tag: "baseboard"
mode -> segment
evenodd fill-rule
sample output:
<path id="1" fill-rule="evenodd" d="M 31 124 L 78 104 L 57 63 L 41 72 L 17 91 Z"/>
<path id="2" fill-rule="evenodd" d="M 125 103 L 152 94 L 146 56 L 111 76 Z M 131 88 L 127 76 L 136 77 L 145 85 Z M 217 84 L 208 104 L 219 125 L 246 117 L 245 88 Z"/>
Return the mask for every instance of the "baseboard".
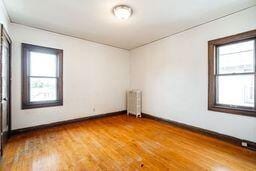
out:
<path id="1" fill-rule="evenodd" d="M 96 115 L 90 116 L 85 117 L 81 118 L 74 119 L 62 121 L 46 124 L 40 125 L 29 127 L 19 129 L 11 130 L 11 136 L 16 135 L 18 134 L 32 131 L 42 129 L 64 125 L 72 123 L 79 122 L 87 120 L 96 119 L 106 117 L 118 115 L 125 114 L 126 112 L 126 110 L 124 110 L 122 111 L 113 112 L 109 113 Z"/>
<path id="2" fill-rule="evenodd" d="M 247 140 L 243 140 L 238 138 L 227 135 L 226 135 L 212 131 L 197 127 L 189 125 L 171 120 L 158 117 L 148 114 L 144 113 L 141 115 L 144 117 L 153 119 L 159 121 L 165 122 L 172 125 L 198 133 L 212 137 L 223 141 L 231 143 L 238 146 L 246 148 L 252 150 L 256 151 L 256 143 Z M 247 146 L 242 146 L 242 143 L 247 143 Z"/>

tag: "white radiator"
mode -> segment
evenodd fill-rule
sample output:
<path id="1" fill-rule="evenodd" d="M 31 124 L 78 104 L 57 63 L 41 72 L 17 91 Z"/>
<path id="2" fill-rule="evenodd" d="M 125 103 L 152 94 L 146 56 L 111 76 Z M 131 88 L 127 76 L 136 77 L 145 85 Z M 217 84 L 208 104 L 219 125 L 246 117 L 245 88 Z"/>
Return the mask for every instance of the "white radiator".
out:
<path id="1" fill-rule="evenodd" d="M 136 117 L 141 117 L 142 107 L 142 92 L 139 90 L 132 90 L 127 92 L 127 115 L 132 114 L 136 115 Z"/>

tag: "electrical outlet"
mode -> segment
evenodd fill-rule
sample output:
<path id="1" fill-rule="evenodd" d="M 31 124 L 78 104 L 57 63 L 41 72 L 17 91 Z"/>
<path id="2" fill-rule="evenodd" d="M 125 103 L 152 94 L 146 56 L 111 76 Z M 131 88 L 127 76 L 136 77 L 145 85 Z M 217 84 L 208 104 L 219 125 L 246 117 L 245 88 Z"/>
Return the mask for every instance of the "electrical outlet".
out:
<path id="1" fill-rule="evenodd" d="M 93 112 L 95 112 L 95 108 L 93 108 Z"/>
<path id="2" fill-rule="evenodd" d="M 240 144 L 244 147 L 247 147 L 247 142 L 243 142 Z"/>

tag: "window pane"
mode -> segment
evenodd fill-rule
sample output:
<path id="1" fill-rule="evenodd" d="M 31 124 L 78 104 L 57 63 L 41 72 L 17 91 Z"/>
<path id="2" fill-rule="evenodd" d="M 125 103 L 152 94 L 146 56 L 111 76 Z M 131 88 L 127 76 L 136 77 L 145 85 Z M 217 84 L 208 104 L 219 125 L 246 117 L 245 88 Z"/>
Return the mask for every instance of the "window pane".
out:
<path id="1" fill-rule="evenodd" d="M 56 65 L 57 59 L 56 55 L 52 54 L 42 53 L 34 52 L 30 52 L 30 75 L 33 76 L 49 76 L 56 77 L 56 69 L 57 63 Z"/>
<path id="2" fill-rule="evenodd" d="M 55 78 L 30 78 L 30 100 L 31 102 L 44 101 L 48 101 L 57 100 L 57 92 L 56 94 L 57 88 L 56 90 L 57 84 L 57 79 Z"/>
<path id="3" fill-rule="evenodd" d="M 232 44 L 230 45 L 226 45 L 218 47 L 219 56 L 218 57 L 218 74 L 235 73 L 254 72 L 254 40 L 250 40 L 245 42 Z"/>
<path id="4" fill-rule="evenodd" d="M 235 76 L 218 76 L 217 79 L 217 104 L 222 104 L 239 106 L 250 107 L 254 107 L 254 75 L 237 75 Z"/>

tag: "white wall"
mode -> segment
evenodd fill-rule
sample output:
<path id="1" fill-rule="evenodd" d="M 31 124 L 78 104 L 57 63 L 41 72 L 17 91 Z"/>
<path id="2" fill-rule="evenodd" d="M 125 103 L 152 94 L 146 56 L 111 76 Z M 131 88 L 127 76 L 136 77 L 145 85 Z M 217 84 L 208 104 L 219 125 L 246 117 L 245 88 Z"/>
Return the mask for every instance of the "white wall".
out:
<path id="1" fill-rule="evenodd" d="M 125 110 L 125 92 L 129 87 L 129 51 L 124 50 L 82 40 L 32 28 L 16 24 L 10 24 L 10 29 L 11 37 L 13 42 L 12 71 L 12 129 L 15 129 L 27 127 L 54 122 L 83 117 L 91 115 Z M 21 42 L 62 49 L 64 50 L 63 80 L 64 84 L 64 105 L 57 107 L 42 108 L 25 110 L 21 110 Z M 93 108 L 95 108 L 96 112 L 93 112 Z"/>
<path id="2" fill-rule="evenodd" d="M 9 20 L 6 9 L 5 8 L 2 0 L 0 0 L 0 23 L 4 25 L 4 26 L 8 33 L 9 25 L 10 21 Z"/>
<path id="3" fill-rule="evenodd" d="M 208 67 L 207 42 L 210 40 L 254 29 L 256 29 L 256 7 L 255 7 L 232 15 L 178 34 L 172 36 L 131 51 L 131 71 L 130 78 L 131 88 L 138 88 L 143 90 L 143 112 L 164 118 L 211 130 L 243 139 L 250 140 L 256 142 L 256 118 L 208 111 L 207 108 L 207 101 Z"/>

